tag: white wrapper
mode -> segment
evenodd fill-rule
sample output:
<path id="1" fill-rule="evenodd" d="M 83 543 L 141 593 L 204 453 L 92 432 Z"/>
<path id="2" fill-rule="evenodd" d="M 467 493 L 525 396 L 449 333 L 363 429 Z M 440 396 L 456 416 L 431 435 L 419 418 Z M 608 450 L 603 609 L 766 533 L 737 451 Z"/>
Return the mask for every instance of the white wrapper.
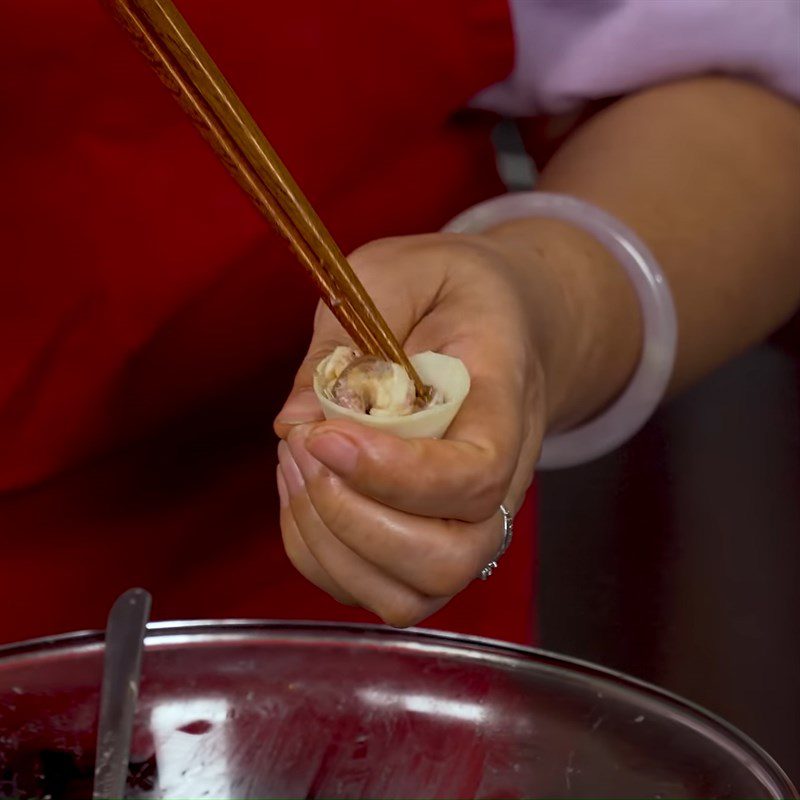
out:
<path id="1" fill-rule="evenodd" d="M 444 402 L 414 413 L 402 416 L 370 415 L 344 408 L 324 396 L 320 376 L 314 376 L 314 388 L 326 419 L 343 418 L 405 438 L 439 438 L 443 436 L 458 412 L 470 389 L 470 377 L 461 359 L 428 351 L 410 357 L 410 361 L 425 384 L 432 386 L 443 396 Z"/>

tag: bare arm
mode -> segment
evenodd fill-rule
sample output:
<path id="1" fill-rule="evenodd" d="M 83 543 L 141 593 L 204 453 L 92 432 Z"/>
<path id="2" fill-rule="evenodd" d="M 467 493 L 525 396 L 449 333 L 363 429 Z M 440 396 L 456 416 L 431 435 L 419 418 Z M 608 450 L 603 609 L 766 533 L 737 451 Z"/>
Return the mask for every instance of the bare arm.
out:
<path id="1" fill-rule="evenodd" d="M 679 346 L 671 389 L 679 389 L 767 335 L 789 317 L 800 302 L 800 109 L 767 91 L 735 80 L 707 78 L 661 86 L 621 100 L 589 121 L 570 138 L 545 168 L 538 187 L 586 199 L 623 220 L 651 247 L 668 276 L 676 303 L 679 321 Z M 536 247 L 553 269 L 556 291 L 547 339 L 552 351 L 545 356 L 551 423 L 571 424 L 596 412 L 621 390 L 635 365 L 639 349 L 638 314 L 635 299 L 619 269 L 595 243 L 563 226 L 531 221 L 505 225 L 491 233 L 500 246 L 512 248 L 521 269 Z"/>

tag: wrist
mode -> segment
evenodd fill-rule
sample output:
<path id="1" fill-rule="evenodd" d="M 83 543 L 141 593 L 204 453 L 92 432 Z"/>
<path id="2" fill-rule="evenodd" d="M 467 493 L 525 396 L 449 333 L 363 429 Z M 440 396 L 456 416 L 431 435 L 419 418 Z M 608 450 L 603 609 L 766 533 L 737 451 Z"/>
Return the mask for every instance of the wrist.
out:
<path id="1" fill-rule="evenodd" d="M 523 294 L 531 340 L 540 357 L 545 381 L 547 431 L 569 429 L 597 415 L 623 391 L 637 366 L 641 350 L 642 326 L 639 304 L 627 275 L 611 253 L 591 236 L 568 223 L 540 218 L 530 218 L 502 223 L 483 232 L 483 236 L 502 252 Z"/>

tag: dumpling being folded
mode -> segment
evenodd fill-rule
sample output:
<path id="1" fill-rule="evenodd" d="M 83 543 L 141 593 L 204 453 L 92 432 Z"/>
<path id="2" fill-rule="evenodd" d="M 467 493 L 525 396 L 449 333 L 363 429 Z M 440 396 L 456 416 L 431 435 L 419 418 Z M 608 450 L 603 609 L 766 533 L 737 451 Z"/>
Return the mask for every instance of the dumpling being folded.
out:
<path id="1" fill-rule="evenodd" d="M 345 418 L 407 438 L 438 438 L 445 433 L 469 391 L 470 381 L 468 372 L 460 359 L 427 351 L 413 356 L 409 359 L 423 382 L 434 389 L 431 399 L 422 405 L 417 398 L 413 382 L 400 365 L 371 356 L 362 356 L 352 348 L 340 346 L 321 362 L 315 371 L 314 388 L 327 419 Z"/>

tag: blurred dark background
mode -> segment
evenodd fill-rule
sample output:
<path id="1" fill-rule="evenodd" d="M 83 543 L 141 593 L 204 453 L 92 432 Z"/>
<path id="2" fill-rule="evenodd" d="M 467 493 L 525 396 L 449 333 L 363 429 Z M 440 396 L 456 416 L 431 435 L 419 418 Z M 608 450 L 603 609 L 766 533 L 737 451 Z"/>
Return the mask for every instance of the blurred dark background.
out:
<path id="1" fill-rule="evenodd" d="M 539 605 L 542 647 L 599 663 L 667 688 L 726 718 L 765 748 L 800 787 L 800 318 L 779 337 L 733 361 L 664 407 L 626 447 L 596 462 L 571 469 L 540 474 L 541 521 Z M 509 190 L 525 190 L 535 184 L 535 168 L 525 153 L 516 125 L 504 121 L 494 130 L 499 169 Z"/>
<path id="2" fill-rule="evenodd" d="M 765 346 L 731 363 L 665 407 L 627 447 L 592 464 L 541 475 L 540 619 L 543 648 L 594 661 L 663 686 L 721 715 L 759 742 L 800 786 L 800 361 L 777 347 Z"/>

